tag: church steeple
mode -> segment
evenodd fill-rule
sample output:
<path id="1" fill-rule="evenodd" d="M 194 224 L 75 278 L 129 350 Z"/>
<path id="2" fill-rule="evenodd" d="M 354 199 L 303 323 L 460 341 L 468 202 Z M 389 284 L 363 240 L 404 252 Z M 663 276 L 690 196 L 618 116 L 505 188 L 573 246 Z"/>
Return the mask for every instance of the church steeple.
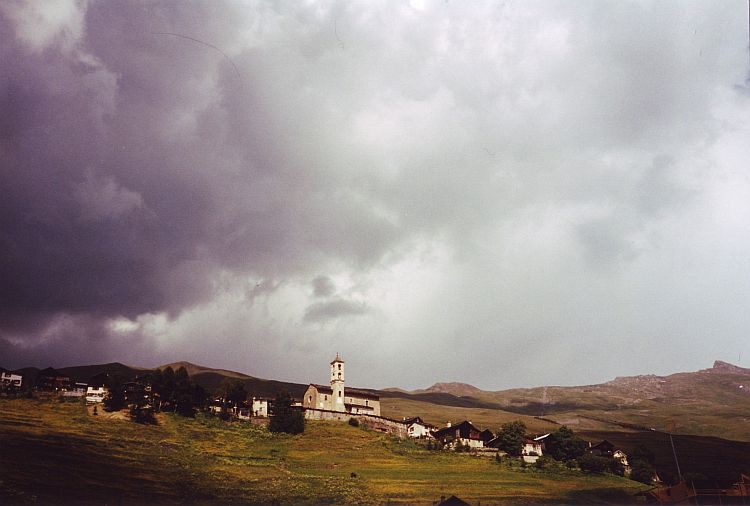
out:
<path id="1" fill-rule="evenodd" d="M 331 367 L 331 387 L 333 392 L 334 402 L 334 411 L 345 411 L 344 398 L 344 385 L 345 379 L 344 362 L 337 352 L 335 359 L 330 363 Z"/>

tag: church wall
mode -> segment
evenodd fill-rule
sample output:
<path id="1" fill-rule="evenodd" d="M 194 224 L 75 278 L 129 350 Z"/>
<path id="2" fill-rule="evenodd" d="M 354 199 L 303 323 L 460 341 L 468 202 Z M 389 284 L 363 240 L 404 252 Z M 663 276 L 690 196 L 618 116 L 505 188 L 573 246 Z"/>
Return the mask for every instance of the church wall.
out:
<path id="1" fill-rule="evenodd" d="M 360 422 L 360 426 L 396 435 L 402 438 L 407 438 L 407 425 L 402 422 L 374 415 L 345 413 L 331 410 L 305 409 L 304 411 L 306 420 L 320 420 L 347 421 L 351 418 L 355 418 Z"/>

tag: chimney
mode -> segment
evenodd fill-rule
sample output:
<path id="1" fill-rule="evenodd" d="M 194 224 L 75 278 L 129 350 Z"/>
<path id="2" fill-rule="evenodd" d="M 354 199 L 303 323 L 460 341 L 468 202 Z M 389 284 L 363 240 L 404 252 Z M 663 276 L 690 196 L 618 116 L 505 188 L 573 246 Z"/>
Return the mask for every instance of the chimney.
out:
<path id="1" fill-rule="evenodd" d="M 446 427 L 451 427 L 451 422 L 449 421 L 447 421 Z"/>

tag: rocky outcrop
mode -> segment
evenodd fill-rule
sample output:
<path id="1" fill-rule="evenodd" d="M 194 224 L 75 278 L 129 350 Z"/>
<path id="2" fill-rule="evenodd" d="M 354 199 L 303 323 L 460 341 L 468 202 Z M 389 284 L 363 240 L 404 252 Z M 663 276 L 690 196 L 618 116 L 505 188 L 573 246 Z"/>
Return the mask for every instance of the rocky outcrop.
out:
<path id="1" fill-rule="evenodd" d="M 709 372 L 718 373 L 722 373 L 750 375 L 750 369 L 737 366 L 733 364 L 717 360 L 714 364 L 712 368 L 707 370 Z"/>

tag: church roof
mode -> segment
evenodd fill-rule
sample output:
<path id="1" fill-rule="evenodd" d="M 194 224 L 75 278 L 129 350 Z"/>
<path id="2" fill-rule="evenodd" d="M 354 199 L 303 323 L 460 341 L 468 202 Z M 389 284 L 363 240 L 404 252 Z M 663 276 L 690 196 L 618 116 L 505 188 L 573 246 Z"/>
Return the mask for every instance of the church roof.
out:
<path id="1" fill-rule="evenodd" d="M 367 390 L 358 389 L 354 388 L 345 388 L 344 392 L 346 397 L 365 398 L 376 400 L 379 400 L 379 395 Z M 331 394 L 334 392 L 330 386 L 317 384 L 310 384 L 310 386 L 314 387 L 321 393 Z"/>
<path id="2" fill-rule="evenodd" d="M 333 394 L 332 393 L 333 391 L 331 387 L 329 386 L 317 384 L 311 384 L 309 385 L 314 387 L 319 391 L 317 392 Z"/>
<path id="3" fill-rule="evenodd" d="M 345 362 L 339 357 L 338 351 L 336 355 L 336 356 L 332 362 L 329 364 L 333 364 L 338 362 L 343 363 Z"/>

